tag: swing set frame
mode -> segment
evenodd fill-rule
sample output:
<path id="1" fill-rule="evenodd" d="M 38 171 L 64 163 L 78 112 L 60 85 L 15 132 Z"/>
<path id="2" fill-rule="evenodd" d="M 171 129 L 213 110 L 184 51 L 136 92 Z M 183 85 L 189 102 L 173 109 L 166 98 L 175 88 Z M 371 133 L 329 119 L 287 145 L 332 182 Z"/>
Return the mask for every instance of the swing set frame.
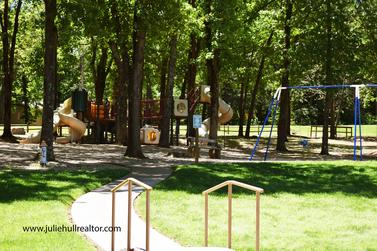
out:
<path id="1" fill-rule="evenodd" d="M 292 89 L 338 89 L 353 88 L 355 93 L 354 102 L 354 139 L 353 160 L 356 161 L 358 160 L 357 153 L 357 126 L 359 130 L 359 144 L 360 148 L 359 153 L 359 160 L 362 160 L 362 137 L 360 101 L 360 88 L 373 88 L 377 87 L 377 84 L 363 84 L 361 85 L 321 85 L 299 86 L 279 87 L 276 91 L 269 105 L 269 107 L 260 132 L 249 159 L 251 161 L 255 155 L 259 145 L 260 139 L 265 127 L 272 112 L 272 122 L 269 134 L 267 146 L 264 155 L 264 161 L 266 161 L 268 156 L 269 149 L 271 142 L 271 138 L 274 125 L 275 124 L 276 114 L 280 100 L 282 90 L 283 91 L 288 91 Z"/>

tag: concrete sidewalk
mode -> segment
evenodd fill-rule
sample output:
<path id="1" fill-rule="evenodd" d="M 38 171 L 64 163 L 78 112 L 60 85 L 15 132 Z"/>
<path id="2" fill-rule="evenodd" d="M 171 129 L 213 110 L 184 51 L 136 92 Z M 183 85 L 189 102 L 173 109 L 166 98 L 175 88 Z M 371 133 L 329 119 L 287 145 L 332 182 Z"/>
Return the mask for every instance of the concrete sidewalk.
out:
<path id="1" fill-rule="evenodd" d="M 121 179 L 86 194 L 82 196 L 74 202 L 71 208 L 71 215 L 73 223 L 79 226 L 88 226 L 101 227 L 111 226 L 111 189 L 127 177 Z M 117 192 L 116 199 L 116 226 L 121 226 L 121 232 L 115 233 L 115 250 L 126 250 L 127 244 L 127 186 L 125 186 Z M 171 173 L 171 169 L 167 167 L 138 167 L 133 170 L 128 177 L 133 177 L 151 186 L 155 185 L 159 182 L 167 178 Z M 203 248 L 187 248 L 183 247 L 176 242 L 168 238 L 151 228 L 150 237 L 150 243 L 151 251 L 176 251 L 183 250 L 187 251 L 204 250 Z M 137 249 L 145 250 L 145 222 L 141 220 L 134 210 L 132 210 L 132 238 L 131 247 Z M 91 240 L 100 250 L 111 250 L 111 232 L 85 232 L 85 236 Z M 135 187 L 132 194 L 133 202 L 143 190 L 139 187 Z M 207 248 L 205 250 L 230 250 L 222 248 Z"/>
<path id="2" fill-rule="evenodd" d="M 79 226 L 103 226 L 101 227 L 111 226 L 111 194 L 110 189 L 123 180 L 124 178 L 88 193 L 82 196 L 73 203 L 71 210 L 71 214 L 73 223 Z M 116 199 L 116 226 L 120 226 L 123 231 L 115 233 L 115 250 L 124 250 L 127 246 L 127 198 L 128 192 L 127 186 L 125 186 L 117 192 Z M 128 176 L 137 179 L 151 186 L 153 186 L 167 177 L 171 174 L 171 169 L 162 167 L 146 168 L 139 167 Z M 132 247 L 135 248 L 145 249 L 145 222 L 140 219 L 134 210 L 132 212 Z M 180 245 L 155 231 L 151 228 L 150 245 L 155 250 L 180 250 Z M 111 232 L 88 232 L 84 234 L 102 250 L 111 250 Z M 135 187 L 132 194 L 133 202 L 143 190 L 140 187 Z"/>

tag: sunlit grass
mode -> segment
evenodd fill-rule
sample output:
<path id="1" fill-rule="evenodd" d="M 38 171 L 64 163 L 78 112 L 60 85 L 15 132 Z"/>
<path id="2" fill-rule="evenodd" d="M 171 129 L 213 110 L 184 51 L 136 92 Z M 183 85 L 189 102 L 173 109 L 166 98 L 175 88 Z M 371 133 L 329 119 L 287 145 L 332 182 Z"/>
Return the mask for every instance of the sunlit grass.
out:
<path id="1" fill-rule="evenodd" d="M 265 188 L 261 198 L 261 250 L 377 250 L 377 176 L 377 162 L 319 162 L 315 163 L 304 162 L 282 163 L 211 164 L 203 164 L 196 166 L 179 166 L 171 177 L 155 187 L 151 195 L 152 225 L 158 230 L 186 246 L 203 246 L 204 238 L 204 200 L 202 191 L 227 179 L 233 179 Z M 241 189 L 235 189 L 235 196 L 233 204 L 233 249 L 238 250 L 253 250 L 255 237 L 255 195 Z M 226 246 L 227 220 L 227 207 L 226 188 L 210 197 L 210 223 L 209 242 L 210 246 Z M 143 216 L 144 208 L 144 198 L 137 200 L 137 209 Z"/>
<path id="2" fill-rule="evenodd" d="M 27 226 L 44 226 L 61 225 L 70 226 L 69 217 L 69 209 L 72 202 L 82 194 L 94 189 L 115 179 L 126 175 L 129 170 L 113 170 L 89 171 L 34 171 L 12 170 L 0 170 L 0 250 L 4 251 L 25 250 L 57 250 L 61 251 L 80 250 L 96 250 L 83 236 L 78 233 L 69 232 L 39 233 L 24 232 L 22 227 Z"/>

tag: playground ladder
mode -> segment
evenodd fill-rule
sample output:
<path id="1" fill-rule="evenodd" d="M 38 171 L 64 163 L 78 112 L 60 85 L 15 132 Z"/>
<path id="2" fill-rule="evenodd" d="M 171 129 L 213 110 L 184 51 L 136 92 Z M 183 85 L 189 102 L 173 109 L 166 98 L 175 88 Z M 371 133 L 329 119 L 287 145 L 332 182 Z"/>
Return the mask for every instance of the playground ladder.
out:
<path id="1" fill-rule="evenodd" d="M 115 234 L 114 230 L 115 226 L 115 198 L 116 191 L 120 189 L 123 186 L 128 184 L 128 215 L 127 236 L 127 251 L 131 251 L 131 221 L 132 199 L 132 190 L 133 184 L 143 187 L 146 191 L 146 251 L 150 250 L 150 212 L 150 192 L 153 188 L 146 184 L 136 179 L 132 178 L 128 178 L 119 184 L 111 190 L 112 194 L 112 229 L 111 246 L 111 250 L 114 251 L 115 241 Z"/>
<path id="2" fill-rule="evenodd" d="M 253 186 L 247 184 L 232 180 L 228 180 L 204 191 L 202 193 L 205 197 L 205 246 L 208 247 L 208 194 L 217 190 L 223 187 L 228 186 L 228 248 L 231 249 L 232 243 L 232 189 L 233 185 L 241 187 L 256 192 L 256 236 L 255 251 L 259 251 L 260 245 L 260 194 L 265 191 L 261 188 Z"/>

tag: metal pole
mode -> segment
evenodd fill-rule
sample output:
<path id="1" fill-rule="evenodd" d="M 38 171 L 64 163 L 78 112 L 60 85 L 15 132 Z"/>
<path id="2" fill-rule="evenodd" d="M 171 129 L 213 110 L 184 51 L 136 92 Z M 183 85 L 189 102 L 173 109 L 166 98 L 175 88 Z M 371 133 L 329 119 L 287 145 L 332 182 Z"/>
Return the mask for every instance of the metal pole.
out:
<path id="1" fill-rule="evenodd" d="M 362 130 L 361 115 L 361 111 L 360 98 L 359 96 L 358 101 L 358 116 L 359 114 L 358 118 L 359 122 L 358 121 L 359 125 L 359 133 L 360 149 L 360 160 L 362 160 Z M 358 95 L 360 96 L 360 94 Z"/>
<path id="2" fill-rule="evenodd" d="M 199 161 L 199 135 L 198 128 L 195 128 L 195 154 L 194 153 L 195 157 L 195 163 L 198 163 Z"/>
<path id="3" fill-rule="evenodd" d="M 355 162 L 357 160 L 357 156 L 356 154 L 357 148 L 356 144 L 357 140 L 357 118 L 356 120 L 357 116 L 357 91 L 356 89 L 358 88 L 355 88 L 355 92 L 354 107 L 354 158 L 353 158 Z"/>
<path id="4" fill-rule="evenodd" d="M 276 115 L 278 105 L 279 101 L 280 100 L 276 100 L 276 103 L 274 108 L 274 112 L 273 114 L 271 127 L 268 141 L 266 149 L 264 156 L 264 161 L 268 160 L 267 159 L 269 147 L 271 139 L 274 123 Z"/>
<path id="5" fill-rule="evenodd" d="M 265 126 L 267 122 L 271 111 L 272 105 L 273 105 L 275 101 L 275 97 L 273 97 L 269 106 L 268 111 L 263 123 L 262 127 L 260 131 L 255 145 L 250 158 L 248 159 L 251 160 L 252 160 L 255 154 L 258 147 L 261 136 L 263 132 Z"/>

